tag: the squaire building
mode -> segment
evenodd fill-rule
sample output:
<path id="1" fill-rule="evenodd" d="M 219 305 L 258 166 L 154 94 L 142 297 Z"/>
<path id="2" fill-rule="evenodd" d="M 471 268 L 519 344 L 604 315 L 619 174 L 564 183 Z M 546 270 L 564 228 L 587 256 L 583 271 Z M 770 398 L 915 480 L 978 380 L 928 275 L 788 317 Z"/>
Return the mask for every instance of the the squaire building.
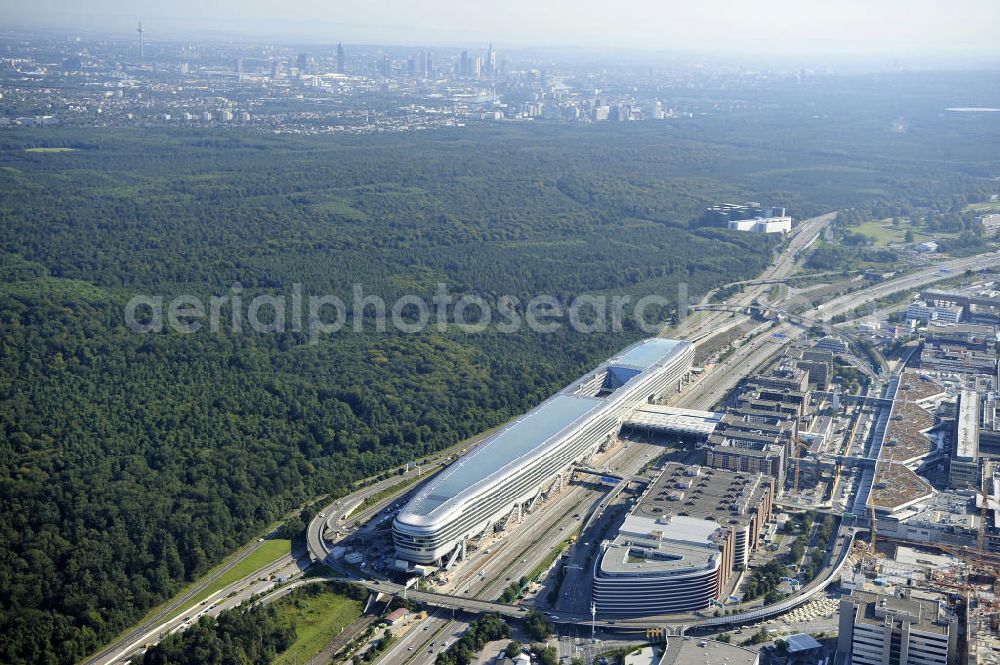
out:
<path id="1" fill-rule="evenodd" d="M 475 537 L 510 514 L 518 506 L 530 501 L 572 464 L 588 456 L 617 431 L 623 419 L 637 406 L 654 400 L 677 387 L 691 366 L 695 350 L 691 342 L 652 338 L 633 345 L 545 401 L 486 440 L 422 487 L 414 498 L 400 511 L 393 524 L 393 537 L 398 558 L 414 563 L 434 564 L 455 551 L 465 539 Z"/>

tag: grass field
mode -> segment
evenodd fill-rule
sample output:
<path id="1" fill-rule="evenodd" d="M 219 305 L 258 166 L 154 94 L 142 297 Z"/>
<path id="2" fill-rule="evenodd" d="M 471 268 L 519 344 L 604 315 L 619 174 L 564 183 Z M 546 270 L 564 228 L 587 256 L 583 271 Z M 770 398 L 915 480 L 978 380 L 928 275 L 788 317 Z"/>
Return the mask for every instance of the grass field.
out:
<path id="1" fill-rule="evenodd" d="M 271 539 L 263 542 L 255 551 L 214 581 L 175 611 L 168 616 L 172 618 L 177 616 L 193 607 L 209 596 L 270 563 L 275 561 L 291 552 L 291 541 L 286 539 Z M 186 589 L 177 595 L 183 594 Z"/>
<path id="2" fill-rule="evenodd" d="M 867 236 L 873 240 L 877 246 L 886 246 L 893 243 L 903 243 L 906 230 L 912 230 L 914 234 L 914 242 L 920 242 L 935 236 L 939 237 L 947 234 L 938 233 L 934 234 L 929 233 L 920 225 L 915 226 L 905 222 L 897 226 L 892 226 L 890 219 L 874 220 L 858 226 L 847 227 L 849 231 Z"/>
<path id="3" fill-rule="evenodd" d="M 34 153 L 55 153 L 74 152 L 78 150 L 76 148 L 60 147 L 34 147 L 32 148 L 24 148 L 25 152 Z"/>
<path id="4" fill-rule="evenodd" d="M 343 629 L 361 616 L 362 608 L 360 601 L 354 600 L 330 591 L 325 591 L 316 595 L 282 600 L 276 605 L 282 621 L 295 624 L 297 633 L 296 640 L 289 648 L 274 659 L 274 665 L 288 665 L 305 662 L 319 651 Z"/>
<path id="5" fill-rule="evenodd" d="M 274 539 L 264 541 L 255 551 L 218 578 L 195 596 L 188 607 L 199 602 L 214 593 L 284 556 L 289 555 L 291 551 L 291 541 L 286 539 Z"/>
<path id="6" fill-rule="evenodd" d="M 988 212 L 1000 212 L 1000 201 L 996 201 L 994 202 L 986 202 L 974 204 L 970 204 L 965 207 L 965 211 Z"/>

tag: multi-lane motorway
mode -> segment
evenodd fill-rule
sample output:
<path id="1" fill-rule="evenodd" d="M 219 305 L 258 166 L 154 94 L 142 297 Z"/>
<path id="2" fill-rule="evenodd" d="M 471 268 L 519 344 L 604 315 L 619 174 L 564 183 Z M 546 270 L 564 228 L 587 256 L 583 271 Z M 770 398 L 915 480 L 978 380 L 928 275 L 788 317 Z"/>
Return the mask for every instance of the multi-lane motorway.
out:
<path id="1" fill-rule="evenodd" d="M 532 570 L 594 510 L 604 492 L 594 487 L 570 485 L 531 514 L 509 536 L 484 547 L 454 573 L 446 586 L 434 591 L 408 590 L 409 597 L 439 608 L 384 655 L 382 662 L 421 663 L 433 661 L 433 655 L 463 630 L 466 624 L 452 617 L 454 610 L 497 611 L 510 616 L 521 616 L 523 608 L 492 602 L 509 582 Z M 285 557 L 213 595 L 203 604 L 171 619 L 167 619 L 202 589 L 257 548 L 256 544 L 246 547 L 235 559 L 152 618 L 85 662 L 89 665 L 103 665 L 126 657 L 204 613 L 216 613 L 274 587 L 273 577 L 294 577 L 313 561 L 326 561 L 332 545 L 326 538 L 332 532 L 336 540 L 351 534 L 355 522 L 364 523 L 414 490 L 414 486 L 387 493 L 406 477 L 393 476 L 325 506 L 307 528 L 307 552 Z M 723 363 L 701 377 L 675 402 L 682 407 L 708 408 L 718 402 L 741 379 L 777 353 L 786 342 L 804 332 L 801 327 L 784 322 L 753 336 Z M 1000 266 L 1000 253 L 992 253 L 946 262 L 833 299 L 802 314 L 806 317 L 825 321 L 871 301 L 956 276 L 955 272 Z M 829 214 L 803 221 L 762 279 L 775 280 L 791 275 L 800 252 L 815 240 L 835 215 Z M 746 321 L 745 317 L 725 312 L 705 312 L 682 321 L 670 334 L 694 340 L 704 339 Z M 629 473 L 636 472 L 659 451 L 647 445 L 634 443 L 614 450 L 601 463 Z M 582 610 L 586 584 L 563 585 L 574 598 L 556 598 L 560 622 L 587 623 L 590 615 Z M 616 622 L 618 628 L 700 623 L 701 616 L 657 617 Z M 766 292 L 769 283 L 751 284 L 731 304 L 747 306 Z M 376 592 L 402 594 L 402 586 L 383 580 L 354 580 Z M 572 562 L 587 560 L 584 549 L 596 547 L 585 532 L 572 553 Z M 439 467 L 458 446 L 427 459 L 424 470 Z M 465 446 L 470 449 L 489 433 L 485 433 Z M 832 569 L 841 557 L 833 556 L 828 567 Z M 377 494 L 384 495 L 377 501 L 364 502 Z M 841 533 L 839 542 L 846 542 L 848 534 Z"/>
<path id="2" fill-rule="evenodd" d="M 594 485 L 572 484 L 543 503 L 507 536 L 495 542 L 486 544 L 456 571 L 446 586 L 435 592 L 408 591 L 408 598 L 422 600 L 440 608 L 417 624 L 385 653 L 379 662 L 408 665 L 419 665 L 432 663 L 436 654 L 465 630 L 468 624 L 461 617 L 455 618 L 453 610 L 498 611 L 512 617 L 523 616 L 527 608 L 488 602 L 497 598 L 507 586 L 543 563 L 557 547 L 579 528 L 592 510 L 602 508 L 604 492 Z M 630 475 L 635 474 L 663 450 L 656 446 L 626 442 L 594 460 L 594 464 L 612 466 Z M 596 553 L 597 543 L 583 540 L 577 543 L 573 551 Z M 381 581 L 369 589 L 387 591 L 387 583 Z M 541 592 L 542 604 L 547 605 L 546 596 L 550 587 L 546 586 Z M 589 596 L 589 587 L 575 590 L 585 598 Z"/>

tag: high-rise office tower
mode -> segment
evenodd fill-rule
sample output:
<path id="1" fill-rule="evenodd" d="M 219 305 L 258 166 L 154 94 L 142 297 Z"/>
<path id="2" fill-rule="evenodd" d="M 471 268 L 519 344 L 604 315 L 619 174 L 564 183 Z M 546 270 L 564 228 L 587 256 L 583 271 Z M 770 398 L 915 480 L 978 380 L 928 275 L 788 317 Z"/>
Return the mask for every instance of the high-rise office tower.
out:
<path id="1" fill-rule="evenodd" d="M 137 30 L 139 38 L 139 58 L 141 62 L 144 58 L 144 31 L 143 26 L 141 21 L 139 21 Z"/>
<path id="2" fill-rule="evenodd" d="M 471 68 L 470 75 L 475 78 L 479 79 L 482 75 L 483 60 L 481 56 L 478 56 L 472 60 L 471 64 Z"/>
<path id="3" fill-rule="evenodd" d="M 496 76 L 496 66 L 497 56 L 493 49 L 492 43 L 490 43 L 488 48 L 485 65 L 486 74 L 492 78 Z"/>
<path id="4" fill-rule="evenodd" d="M 429 78 L 429 69 L 428 65 L 429 59 L 428 54 L 425 50 L 421 50 L 417 60 L 417 75 L 421 78 Z"/>
<path id="5" fill-rule="evenodd" d="M 471 66 L 468 51 L 462 51 L 459 61 L 458 74 L 461 76 L 469 76 L 471 70 Z"/>
<path id="6" fill-rule="evenodd" d="M 336 68 L 338 73 L 343 74 L 345 71 L 345 52 L 342 43 L 338 42 L 336 52 L 337 61 L 336 62 Z"/>

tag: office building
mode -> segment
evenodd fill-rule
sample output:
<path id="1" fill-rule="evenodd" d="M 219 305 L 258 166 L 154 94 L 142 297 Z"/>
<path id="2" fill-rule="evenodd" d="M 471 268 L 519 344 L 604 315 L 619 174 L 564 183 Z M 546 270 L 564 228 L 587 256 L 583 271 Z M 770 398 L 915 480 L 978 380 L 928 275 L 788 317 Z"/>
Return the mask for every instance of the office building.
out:
<path id="1" fill-rule="evenodd" d="M 405 562 L 432 564 L 450 556 L 449 563 L 464 550 L 465 542 L 533 504 L 542 491 L 561 481 L 570 465 L 592 454 L 615 434 L 622 419 L 640 405 L 654 401 L 667 392 L 676 390 L 690 369 L 695 351 L 691 342 L 655 338 L 635 344 L 554 395 L 511 424 L 492 435 L 417 491 L 416 496 L 400 511 L 393 524 L 393 537 L 398 558 Z"/>
<path id="2" fill-rule="evenodd" d="M 848 344 L 841 338 L 833 336 L 825 336 L 816 343 L 816 348 L 828 350 L 834 354 L 845 354 L 848 350 Z"/>
<path id="3" fill-rule="evenodd" d="M 704 467 L 669 463 L 626 518 L 613 540 L 604 542 L 595 570 L 593 585 L 593 599 L 599 613 L 604 615 L 641 616 L 704 610 L 717 600 L 735 571 L 744 569 L 766 523 L 770 518 L 774 496 L 774 480 L 762 475 L 732 472 Z"/>
<path id="4" fill-rule="evenodd" d="M 952 447 L 949 463 L 948 483 L 952 489 L 968 488 L 979 488 L 981 484 L 980 473 L 979 442 L 980 400 L 978 393 L 973 390 L 962 390 L 957 400 L 956 415 L 952 431 Z"/>
<path id="5" fill-rule="evenodd" d="M 838 649 L 843 653 L 849 653 L 852 665 L 956 665 L 958 661 L 958 618 L 948 605 L 944 596 L 927 592 L 903 590 L 898 595 L 885 595 L 864 591 L 855 591 L 851 596 L 840 601 Z"/>
<path id="6" fill-rule="evenodd" d="M 786 214 L 785 207 L 763 207 L 757 202 L 748 202 L 744 204 L 721 204 L 708 208 L 702 218 L 714 225 L 722 225 L 731 230 L 766 233 L 785 233 L 791 230 L 792 218 Z"/>

